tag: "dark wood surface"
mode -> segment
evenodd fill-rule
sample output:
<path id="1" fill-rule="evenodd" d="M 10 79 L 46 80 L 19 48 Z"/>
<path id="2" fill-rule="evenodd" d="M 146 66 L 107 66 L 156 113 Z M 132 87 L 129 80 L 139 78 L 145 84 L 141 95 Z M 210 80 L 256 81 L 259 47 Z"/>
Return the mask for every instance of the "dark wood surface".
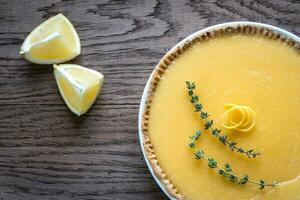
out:
<path id="1" fill-rule="evenodd" d="M 263 22 L 284 28 L 298 35 L 300 34 L 300 0 L 277 0 L 237 1 L 228 0 L 182 1 L 163 1 L 147 0 L 143 1 L 53 0 L 26 1 L 14 0 L 1 0 L 0 5 L 0 200 L 89 199 L 128 199 L 136 200 L 145 199 L 150 200 L 167 199 L 156 185 L 149 172 L 142 155 L 138 139 L 137 126 L 138 109 L 141 95 L 147 79 L 156 64 L 166 51 L 184 37 L 202 28 L 219 23 L 243 20 Z M 105 74 L 104 88 L 95 104 L 87 114 L 78 118 L 68 110 L 59 94 L 54 78 L 51 66 L 35 65 L 28 62 L 18 55 L 19 49 L 26 35 L 42 21 L 60 12 L 64 13 L 74 24 L 80 36 L 82 47 L 82 54 L 70 62 L 93 68 Z"/>

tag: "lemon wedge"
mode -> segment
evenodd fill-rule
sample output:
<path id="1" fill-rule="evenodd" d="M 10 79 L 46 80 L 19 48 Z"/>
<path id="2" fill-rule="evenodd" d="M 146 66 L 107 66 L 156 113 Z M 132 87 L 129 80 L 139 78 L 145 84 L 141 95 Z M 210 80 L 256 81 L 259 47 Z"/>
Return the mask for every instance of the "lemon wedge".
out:
<path id="1" fill-rule="evenodd" d="M 24 56 L 28 61 L 39 64 L 52 64 L 65 62 L 72 59 L 80 54 L 81 50 L 80 40 L 77 33 L 75 29 L 69 20 L 62 14 L 57 15 L 52 17 L 42 23 L 33 30 L 25 39 L 21 47 L 20 54 Z"/>
<path id="2" fill-rule="evenodd" d="M 102 74 L 94 70 L 83 67 L 78 65 L 72 64 L 62 64 L 60 65 L 54 65 L 54 75 L 60 92 L 65 102 L 72 112 L 79 116 L 87 112 L 94 102 L 100 92 L 101 91 L 104 77 Z"/>

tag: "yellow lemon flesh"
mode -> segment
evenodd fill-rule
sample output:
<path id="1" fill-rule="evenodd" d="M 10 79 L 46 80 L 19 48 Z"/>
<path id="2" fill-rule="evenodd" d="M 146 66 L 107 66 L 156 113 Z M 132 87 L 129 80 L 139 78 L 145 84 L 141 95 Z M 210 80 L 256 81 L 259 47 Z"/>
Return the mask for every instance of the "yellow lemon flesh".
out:
<path id="1" fill-rule="evenodd" d="M 79 55 L 81 51 L 81 47 L 79 38 L 77 33 L 75 29 L 69 20 L 62 14 L 57 15 L 52 17 L 42 23 L 31 32 L 26 38 L 21 47 L 20 53 L 28 60 L 34 63 L 41 64 L 48 64 L 61 63 L 70 60 Z"/>
<path id="2" fill-rule="evenodd" d="M 101 91 L 104 77 L 102 74 L 94 70 L 83 67 L 78 65 L 72 64 L 63 64 L 59 65 L 54 65 L 54 72 L 55 78 L 61 94 L 65 102 L 72 112 L 79 116 L 87 112 L 94 102 L 100 92 Z"/>

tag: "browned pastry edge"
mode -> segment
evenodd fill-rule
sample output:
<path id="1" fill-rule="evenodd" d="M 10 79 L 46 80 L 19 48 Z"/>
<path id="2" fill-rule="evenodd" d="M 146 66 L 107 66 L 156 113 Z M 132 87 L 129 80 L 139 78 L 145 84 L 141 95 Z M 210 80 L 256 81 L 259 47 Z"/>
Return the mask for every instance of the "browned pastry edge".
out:
<path id="1" fill-rule="evenodd" d="M 169 52 L 163 57 L 155 68 L 151 79 L 149 89 L 147 94 L 145 106 L 144 111 L 142 118 L 142 133 L 144 137 L 143 146 L 147 158 L 153 169 L 154 173 L 164 186 L 168 193 L 173 197 L 180 200 L 184 199 L 184 197 L 176 188 L 171 182 L 162 168 L 160 167 L 155 154 L 153 146 L 151 143 L 148 132 L 149 114 L 152 101 L 153 95 L 159 83 L 161 78 L 166 70 L 172 62 L 193 45 L 196 43 L 204 43 L 210 39 L 226 35 L 240 34 L 251 35 L 259 35 L 270 38 L 270 39 L 279 40 L 294 48 L 300 52 L 300 43 L 292 39 L 286 37 L 279 33 L 269 29 L 262 27 L 258 27 L 254 25 L 240 25 L 234 26 L 235 25 L 224 28 L 221 28 L 214 30 L 202 33 L 198 35 L 191 40 L 187 40 L 184 44 L 170 52 Z"/>

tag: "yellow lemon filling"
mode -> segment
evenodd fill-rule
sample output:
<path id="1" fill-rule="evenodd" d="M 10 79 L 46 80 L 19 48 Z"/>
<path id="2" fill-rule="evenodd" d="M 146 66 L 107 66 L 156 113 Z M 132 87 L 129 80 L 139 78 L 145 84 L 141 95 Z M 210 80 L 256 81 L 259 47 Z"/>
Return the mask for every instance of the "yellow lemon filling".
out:
<path id="1" fill-rule="evenodd" d="M 299 122 L 300 118 L 300 59 L 299 52 L 284 43 L 258 35 L 250 35 L 237 34 L 230 36 L 218 37 L 202 43 L 196 43 L 172 62 L 161 78 L 153 96 L 149 114 L 148 129 L 148 134 L 158 162 L 169 180 L 187 200 L 214 200 L 218 199 L 227 200 L 235 199 L 246 200 L 255 200 L 276 199 L 284 200 L 299 199 L 300 193 L 300 182 L 298 176 L 300 176 L 300 126 Z M 276 180 L 281 184 L 275 187 L 270 187 L 260 190 L 255 185 L 237 185 L 224 179 L 207 167 L 206 163 L 200 160 L 195 160 L 189 147 L 190 137 L 197 130 L 201 130 L 203 133 L 196 146 L 203 149 L 221 164 L 229 162 L 237 174 L 246 174 L 254 180 L 262 179 L 268 182 Z M 193 80 L 198 84 L 195 93 L 199 95 L 199 100 L 214 121 L 214 126 L 228 134 L 228 139 L 237 142 L 241 147 L 254 149 L 262 153 L 256 159 L 250 159 L 227 148 L 214 137 L 210 136 L 210 132 L 203 130 L 204 124 L 190 103 L 185 84 L 186 80 Z M 246 129 L 244 125 L 249 128 L 255 118 L 255 126 L 249 131 L 256 134 L 235 134 L 235 130 L 226 129 L 223 125 L 224 105 L 231 101 L 236 105 L 246 105 L 256 112 L 254 118 L 247 118 L 254 115 L 249 109 L 235 109 L 234 116 L 231 121 L 238 124 L 242 121 L 238 128 Z"/>

